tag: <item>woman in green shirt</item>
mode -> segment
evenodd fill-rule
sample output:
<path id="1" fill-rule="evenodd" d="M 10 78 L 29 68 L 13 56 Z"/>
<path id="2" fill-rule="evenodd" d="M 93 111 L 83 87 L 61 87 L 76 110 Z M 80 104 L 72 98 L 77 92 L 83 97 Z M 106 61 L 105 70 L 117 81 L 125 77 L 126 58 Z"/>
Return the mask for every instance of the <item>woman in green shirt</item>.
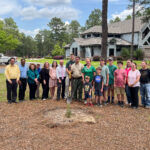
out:
<path id="1" fill-rule="evenodd" d="M 90 82 L 92 82 L 94 75 L 95 77 L 96 71 L 95 67 L 91 65 L 91 59 L 90 58 L 86 58 L 86 64 L 82 70 L 83 83 L 85 81 L 85 77 L 88 76 L 90 77 Z"/>

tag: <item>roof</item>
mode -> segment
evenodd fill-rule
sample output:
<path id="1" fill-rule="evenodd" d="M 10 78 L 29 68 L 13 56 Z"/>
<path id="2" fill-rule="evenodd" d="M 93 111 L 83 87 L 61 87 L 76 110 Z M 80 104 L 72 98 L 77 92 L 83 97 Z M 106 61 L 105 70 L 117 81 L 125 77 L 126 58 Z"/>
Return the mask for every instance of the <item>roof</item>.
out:
<path id="1" fill-rule="evenodd" d="M 82 38 L 75 38 L 74 41 L 76 42 L 81 46 L 86 46 L 97 45 L 101 45 L 102 41 L 102 38 L 98 37 L 96 38 L 90 38 L 86 39 Z M 121 45 L 130 46 L 131 44 L 131 43 L 122 39 L 118 38 L 114 38 L 110 37 L 112 38 L 108 38 L 108 42 L 112 41 L 110 40 L 115 40 L 116 41 L 116 45 Z"/>
<path id="2" fill-rule="evenodd" d="M 128 19 L 130 20 L 126 20 L 110 24 L 108 24 L 108 33 L 112 34 L 116 34 L 131 33 L 132 31 L 132 19 Z M 102 26 L 94 26 L 83 32 L 80 34 L 82 35 L 90 33 L 102 33 Z M 137 17 L 139 18 L 135 18 L 135 32 L 140 32 L 142 28 L 144 25 L 144 23 L 142 23 L 141 17 Z"/>
<path id="3" fill-rule="evenodd" d="M 70 48 L 70 44 L 68 44 L 63 47 L 65 48 Z"/>

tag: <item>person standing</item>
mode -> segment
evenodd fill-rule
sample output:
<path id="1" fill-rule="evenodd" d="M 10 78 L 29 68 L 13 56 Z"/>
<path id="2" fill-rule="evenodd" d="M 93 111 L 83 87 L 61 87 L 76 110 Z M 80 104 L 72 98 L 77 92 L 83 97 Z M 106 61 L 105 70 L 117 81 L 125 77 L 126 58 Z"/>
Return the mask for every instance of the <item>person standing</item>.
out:
<path id="1" fill-rule="evenodd" d="M 39 98 L 40 92 L 40 81 L 38 81 L 37 86 L 36 94 L 36 98 Z M 40 69 L 40 64 L 37 64 L 36 67 L 38 74 L 40 74 L 41 68 Z"/>
<path id="2" fill-rule="evenodd" d="M 108 98 L 107 103 L 110 103 L 110 99 L 112 104 L 114 103 L 114 73 L 117 68 L 114 64 L 113 66 L 113 59 L 111 56 L 109 59 L 109 66 L 108 64 L 109 72 L 109 78 L 108 93 Z"/>
<path id="3" fill-rule="evenodd" d="M 58 66 L 56 61 L 53 61 L 52 66 L 50 69 L 49 74 L 50 78 L 49 82 L 49 86 L 51 95 L 51 98 L 54 99 L 55 91 L 56 86 L 57 88 L 57 79 L 56 70 L 57 66 Z"/>
<path id="4" fill-rule="evenodd" d="M 82 69 L 84 68 L 83 64 L 80 63 L 80 58 L 81 57 L 77 56 L 76 55 L 75 62 L 71 67 L 72 76 L 73 80 L 72 85 L 73 83 L 72 87 L 73 91 L 72 92 L 72 97 L 76 102 L 77 100 L 80 101 L 82 100 L 82 88 L 84 79 L 82 77 Z"/>
<path id="5" fill-rule="evenodd" d="M 72 92 L 72 85 L 71 72 L 71 68 L 72 64 L 74 64 L 75 63 L 74 58 L 74 54 L 69 55 L 71 56 L 70 61 L 67 62 L 66 67 L 66 71 L 67 73 L 65 83 L 65 99 L 67 99 L 69 95 L 69 87 L 71 84 L 71 94 Z"/>
<path id="6" fill-rule="evenodd" d="M 131 66 L 132 62 L 131 60 L 127 60 L 127 64 L 125 69 L 126 73 L 126 81 L 125 90 L 128 104 L 131 105 L 131 95 L 128 84 L 128 79 L 127 81 L 129 72 L 131 70 Z"/>
<path id="7" fill-rule="evenodd" d="M 142 61 L 142 65 L 141 63 L 142 68 L 139 70 L 141 74 L 140 81 L 140 92 L 141 96 L 142 104 L 145 108 L 150 108 L 150 69 L 148 69 L 146 61 Z"/>
<path id="8" fill-rule="evenodd" d="M 19 68 L 15 63 L 15 58 L 11 58 L 10 60 L 10 64 L 6 67 L 5 72 L 6 79 L 7 91 L 7 97 L 8 103 L 16 103 L 17 95 L 17 87 L 19 80 L 20 76 L 20 72 Z"/>
<path id="9" fill-rule="evenodd" d="M 40 72 L 40 74 L 42 86 L 43 91 L 42 96 L 42 100 L 44 100 L 48 99 L 49 89 L 49 63 L 47 62 L 46 61 L 43 67 Z"/>
<path id="10" fill-rule="evenodd" d="M 66 67 L 64 65 L 64 60 L 60 60 L 60 64 L 57 68 L 56 70 L 57 80 L 57 99 L 59 102 L 60 98 L 60 94 L 63 100 L 65 96 L 65 86 L 66 72 Z"/>
<path id="11" fill-rule="evenodd" d="M 136 69 L 137 67 L 136 63 L 133 62 L 131 66 L 131 71 L 129 71 L 128 78 L 128 84 L 131 95 L 131 107 L 134 108 L 138 108 L 139 103 L 138 90 L 139 92 L 140 82 L 139 83 L 140 78 L 141 74 L 140 74 L 139 70 Z"/>
<path id="12" fill-rule="evenodd" d="M 114 85 L 116 92 L 118 100 L 118 105 L 122 107 L 124 106 L 124 96 L 125 90 L 126 76 L 126 71 L 121 67 L 123 67 L 123 63 L 122 61 L 118 61 L 117 64 L 118 64 L 118 68 L 119 69 L 115 70 L 114 75 Z"/>
<path id="13" fill-rule="evenodd" d="M 101 74 L 101 67 L 97 67 L 99 68 L 96 68 L 96 75 L 95 75 L 93 80 L 94 86 L 95 95 L 96 105 L 102 107 L 102 97 L 103 93 L 102 95 L 103 91 L 103 78 Z"/>
<path id="14" fill-rule="evenodd" d="M 95 77 L 96 71 L 95 67 L 91 65 L 91 59 L 90 58 L 86 58 L 86 64 L 82 70 L 83 75 L 83 79 L 85 82 L 84 78 L 87 76 L 91 77 L 90 78 L 90 82 L 94 81 L 93 80 L 94 75 Z"/>
<path id="15" fill-rule="evenodd" d="M 21 64 L 19 65 L 20 73 L 20 79 L 18 83 L 19 83 L 19 100 L 20 102 L 24 101 L 26 88 L 27 84 L 27 75 L 28 67 L 27 67 L 25 59 L 21 59 Z"/>
<path id="16" fill-rule="evenodd" d="M 38 73 L 36 69 L 36 65 L 32 63 L 31 63 L 29 67 L 29 69 L 27 73 L 28 78 L 29 92 L 29 98 L 30 100 L 34 100 L 35 99 L 35 95 L 37 87 L 39 74 Z"/>
<path id="17" fill-rule="evenodd" d="M 108 66 L 105 65 L 105 63 L 104 59 L 101 58 L 100 61 L 100 65 L 102 69 L 101 74 L 103 77 L 104 84 L 103 93 L 103 97 L 104 105 L 108 104 L 107 103 L 106 100 L 107 102 L 107 93 L 109 81 L 109 70 Z"/>

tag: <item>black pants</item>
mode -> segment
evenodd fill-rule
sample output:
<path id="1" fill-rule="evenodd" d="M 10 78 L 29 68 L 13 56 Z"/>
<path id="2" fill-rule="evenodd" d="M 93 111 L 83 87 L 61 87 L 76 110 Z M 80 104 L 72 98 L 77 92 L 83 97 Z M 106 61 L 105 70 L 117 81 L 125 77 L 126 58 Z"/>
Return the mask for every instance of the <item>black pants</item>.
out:
<path id="1" fill-rule="evenodd" d="M 139 103 L 139 99 L 138 95 L 139 87 L 131 87 L 129 88 L 131 95 L 131 106 L 134 107 L 138 107 Z"/>
<path id="2" fill-rule="evenodd" d="M 58 79 L 57 84 L 57 100 L 60 100 L 60 94 L 63 100 L 64 99 L 65 93 L 65 79 L 67 78 L 61 79 L 63 78 L 60 78 L 61 82 L 60 84 Z"/>
<path id="3" fill-rule="evenodd" d="M 17 94 L 17 84 L 16 79 L 11 79 L 12 83 L 11 85 L 6 79 L 7 91 L 7 98 L 8 102 L 16 102 Z"/>
<path id="4" fill-rule="evenodd" d="M 46 84 L 44 84 L 42 83 L 43 92 L 42 97 L 42 99 L 47 99 L 48 98 L 49 90 L 49 81 L 47 85 L 47 81 L 46 80 Z"/>
<path id="5" fill-rule="evenodd" d="M 36 83 L 32 84 L 29 84 L 29 96 L 30 100 L 31 100 L 35 99 L 35 95 L 37 87 Z"/>
<path id="6" fill-rule="evenodd" d="M 19 101 L 20 101 L 24 100 L 25 94 L 27 83 L 27 79 L 25 78 L 20 78 L 21 84 L 19 86 Z"/>
<path id="7" fill-rule="evenodd" d="M 78 101 L 82 100 L 82 88 L 83 86 L 82 77 L 78 78 L 73 78 L 73 83 L 72 81 L 73 86 L 72 84 L 73 91 L 72 89 L 73 93 L 72 91 L 73 94 L 72 95 L 74 100 L 78 100 Z"/>

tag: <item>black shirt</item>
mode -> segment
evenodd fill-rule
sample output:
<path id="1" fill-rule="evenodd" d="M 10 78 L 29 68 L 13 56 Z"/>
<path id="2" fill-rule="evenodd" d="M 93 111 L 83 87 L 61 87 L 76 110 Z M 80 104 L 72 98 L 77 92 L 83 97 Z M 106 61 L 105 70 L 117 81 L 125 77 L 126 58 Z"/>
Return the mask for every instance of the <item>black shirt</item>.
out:
<path id="1" fill-rule="evenodd" d="M 145 84 L 150 83 L 150 69 L 141 69 L 139 70 L 141 74 L 140 81 L 141 84 Z"/>
<path id="2" fill-rule="evenodd" d="M 42 68 L 42 70 L 40 72 L 41 80 L 43 80 L 41 81 L 46 80 L 46 83 L 49 84 L 49 69 Z"/>
<path id="3" fill-rule="evenodd" d="M 92 88 L 92 84 L 89 82 L 85 82 L 84 86 L 84 90 L 85 94 L 89 94 L 89 93 Z"/>
<path id="4" fill-rule="evenodd" d="M 93 80 L 95 84 L 95 89 L 96 91 L 100 91 L 102 87 L 103 77 L 102 75 L 98 75 L 94 76 L 94 79 Z"/>

